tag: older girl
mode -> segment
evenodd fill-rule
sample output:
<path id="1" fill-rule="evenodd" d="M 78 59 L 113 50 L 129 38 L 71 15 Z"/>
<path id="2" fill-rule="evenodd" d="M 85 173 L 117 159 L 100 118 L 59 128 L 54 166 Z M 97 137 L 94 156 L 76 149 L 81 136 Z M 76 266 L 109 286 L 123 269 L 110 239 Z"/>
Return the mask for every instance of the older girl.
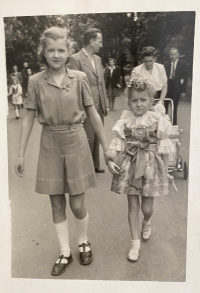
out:
<path id="1" fill-rule="evenodd" d="M 171 122 L 157 110 L 163 112 L 164 106 L 156 105 L 153 109 L 152 105 L 154 93 L 152 85 L 147 80 L 142 77 L 133 77 L 128 86 L 128 102 L 130 110 L 124 110 L 120 118 L 112 129 L 115 137 L 111 143 L 108 154 L 109 158 L 108 166 L 110 171 L 114 174 L 112 184 L 111 190 L 118 193 L 126 193 L 128 201 L 128 217 L 131 236 L 131 248 L 128 255 L 129 261 L 137 261 L 139 258 L 140 247 L 139 226 L 139 208 L 140 210 L 139 196 L 141 196 L 141 209 L 144 215 L 141 234 L 143 240 L 148 240 L 151 235 L 151 219 L 153 212 L 153 207 L 154 197 L 161 195 L 168 194 L 168 175 L 167 170 L 168 158 L 168 154 L 174 151 L 173 145 L 168 136 L 171 131 Z"/>
<path id="2" fill-rule="evenodd" d="M 43 127 L 41 137 L 36 184 L 36 192 L 43 194 L 49 194 L 52 208 L 53 219 L 58 238 L 60 245 L 60 256 L 53 266 L 52 275 L 58 276 L 64 272 L 67 267 L 73 260 L 70 250 L 68 235 L 68 220 L 66 214 L 66 202 L 65 193 L 69 193 L 69 202 L 71 209 L 74 214 L 78 233 L 78 240 L 80 256 L 80 262 L 83 266 L 92 262 L 92 254 L 87 236 L 88 214 L 85 202 L 85 190 L 96 185 L 95 173 L 87 138 L 83 127 L 83 123 L 86 112 L 101 142 L 105 154 L 107 150 L 107 146 L 103 126 L 100 118 L 95 109 L 90 92 L 86 75 L 81 72 L 70 70 L 66 67 L 66 62 L 70 49 L 70 40 L 66 29 L 56 27 L 52 27 L 44 31 L 40 41 L 40 46 L 39 51 L 43 62 L 47 67 L 46 71 L 39 72 L 29 78 L 29 82 L 27 98 L 27 112 L 23 122 L 21 134 L 21 140 L 18 158 L 15 169 L 18 176 L 23 176 L 24 172 L 24 158 L 27 144 L 33 125 L 36 109 L 38 112 L 38 121 Z"/>

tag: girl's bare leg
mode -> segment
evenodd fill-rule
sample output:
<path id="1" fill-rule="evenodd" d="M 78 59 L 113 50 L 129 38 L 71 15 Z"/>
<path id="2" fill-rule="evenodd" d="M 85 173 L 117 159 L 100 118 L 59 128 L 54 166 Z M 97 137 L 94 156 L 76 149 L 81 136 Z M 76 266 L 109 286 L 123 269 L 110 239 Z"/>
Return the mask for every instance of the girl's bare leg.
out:
<path id="1" fill-rule="evenodd" d="M 131 237 L 134 240 L 139 239 L 139 208 L 140 210 L 139 196 L 137 195 L 127 195 L 128 201 L 128 220 L 130 229 Z"/>
<path id="2" fill-rule="evenodd" d="M 139 211 L 140 207 L 139 196 L 137 195 L 127 195 L 128 201 L 128 218 L 131 236 L 131 248 L 128 254 L 128 260 L 134 262 L 138 260 L 139 258 L 140 245 L 139 232 Z"/>
<path id="3" fill-rule="evenodd" d="M 86 217 L 87 213 L 87 211 L 85 203 L 85 193 L 80 193 L 82 194 L 74 195 L 69 195 L 69 201 L 71 209 L 74 215 L 77 219 L 82 219 Z"/>
<path id="4" fill-rule="evenodd" d="M 58 223 L 62 222 L 66 220 L 66 199 L 64 194 L 59 194 L 61 195 L 50 195 L 51 204 L 52 208 L 53 219 L 54 223 Z"/>
<path id="5" fill-rule="evenodd" d="M 144 216 L 142 226 L 142 233 L 141 231 L 142 239 L 144 240 L 148 240 L 151 236 L 151 219 L 153 212 L 153 206 L 154 198 L 152 197 L 142 197 L 142 201 L 141 208 Z"/>
<path id="6" fill-rule="evenodd" d="M 142 197 L 141 209 L 143 213 L 144 217 L 145 222 L 146 221 L 149 221 L 152 216 L 153 212 L 153 206 L 154 198 L 152 197 Z"/>
<path id="7" fill-rule="evenodd" d="M 19 118 L 19 113 L 18 104 L 17 106 L 16 104 L 15 109 L 16 118 Z"/>

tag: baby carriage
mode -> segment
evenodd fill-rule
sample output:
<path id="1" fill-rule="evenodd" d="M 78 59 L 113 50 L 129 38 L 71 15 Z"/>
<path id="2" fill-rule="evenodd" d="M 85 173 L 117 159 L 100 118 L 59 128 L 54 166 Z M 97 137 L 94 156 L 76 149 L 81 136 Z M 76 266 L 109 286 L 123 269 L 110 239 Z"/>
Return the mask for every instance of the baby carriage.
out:
<path id="1" fill-rule="evenodd" d="M 169 137 L 174 145 L 176 151 L 175 152 L 175 153 L 169 155 L 168 170 L 169 173 L 173 171 L 176 171 L 183 172 L 183 178 L 186 180 L 188 176 L 188 165 L 185 161 L 183 164 L 183 160 L 181 155 L 180 154 L 180 148 L 181 144 L 180 141 L 180 137 L 182 133 L 182 129 L 177 125 L 173 125 L 171 133 Z M 171 119 L 172 125 L 173 123 L 173 109 L 174 105 L 173 104 L 173 100 L 166 98 L 165 101 L 170 101 L 171 107 Z"/>

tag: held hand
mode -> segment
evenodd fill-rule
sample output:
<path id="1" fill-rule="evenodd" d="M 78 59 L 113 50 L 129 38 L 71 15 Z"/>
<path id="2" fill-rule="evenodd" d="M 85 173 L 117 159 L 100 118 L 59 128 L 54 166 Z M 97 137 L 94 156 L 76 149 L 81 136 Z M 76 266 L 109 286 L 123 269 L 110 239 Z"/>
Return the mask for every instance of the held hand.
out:
<path id="1" fill-rule="evenodd" d="M 24 159 L 22 158 L 18 158 L 16 163 L 15 166 L 15 172 L 19 177 L 23 177 L 24 173 Z"/>
<path id="2" fill-rule="evenodd" d="M 163 104 L 163 100 L 160 100 L 156 103 L 159 104 Z"/>
<path id="3" fill-rule="evenodd" d="M 116 85 L 118 86 L 116 87 L 121 88 L 121 85 L 119 84 Z"/>
<path id="4" fill-rule="evenodd" d="M 108 162 L 108 166 L 109 170 L 112 174 L 119 174 L 120 167 L 115 163 L 114 162 L 109 160 Z"/>

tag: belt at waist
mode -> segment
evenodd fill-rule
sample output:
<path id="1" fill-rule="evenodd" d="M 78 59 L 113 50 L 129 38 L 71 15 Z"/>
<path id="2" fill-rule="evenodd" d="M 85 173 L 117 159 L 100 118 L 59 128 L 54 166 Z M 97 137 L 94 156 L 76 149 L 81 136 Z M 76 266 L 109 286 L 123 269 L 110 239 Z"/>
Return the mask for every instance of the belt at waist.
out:
<path id="1" fill-rule="evenodd" d="M 60 125 L 43 125 L 43 129 L 45 130 L 54 131 L 67 130 L 71 130 L 79 128 L 83 128 L 83 124 L 81 123 L 75 123 L 77 124 L 67 125 L 62 124 Z"/>

